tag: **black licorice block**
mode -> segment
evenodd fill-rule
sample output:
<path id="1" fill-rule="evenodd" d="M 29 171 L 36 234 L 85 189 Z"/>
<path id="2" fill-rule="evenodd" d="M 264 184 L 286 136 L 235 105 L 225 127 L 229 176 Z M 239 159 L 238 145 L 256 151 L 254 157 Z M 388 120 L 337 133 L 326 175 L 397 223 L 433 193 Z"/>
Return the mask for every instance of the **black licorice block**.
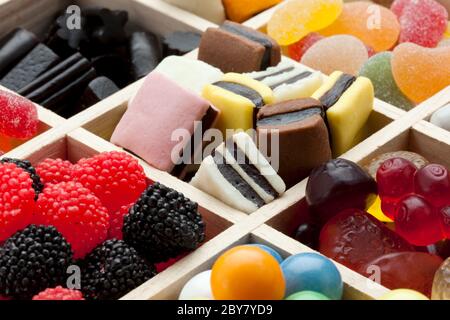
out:
<path id="1" fill-rule="evenodd" d="M 115 84 L 114 82 L 107 78 L 102 76 L 103 77 L 98 77 L 93 80 L 89 83 L 82 96 L 80 103 L 80 109 L 84 109 L 91 106 L 112 95 L 120 90 Z"/>
<path id="2" fill-rule="evenodd" d="M 11 32 L 0 41 L 0 77 L 4 76 L 12 67 L 16 64 L 40 42 L 33 33 L 21 28 L 17 28 Z"/>
<path id="3" fill-rule="evenodd" d="M 201 39 L 201 35 L 196 33 L 190 32 L 175 32 L 165 36 L 163 42 L 164 48 L 164 52 L 165 56 L 174 55 L 184 55 L 199 47 Z"/>
<path id="4" fill-rule="evenodd" d="M 94 68 L 99 76 L 104 76 L 112 80 L 115 84 L 121 88 L 127 86 L 130 82 L 130 67 L 128 62 L 123 55 L 115 53 L 94 57 L 91 61 Z"/>
<path id="5" fill-rule="evenodd" d="M 32 82 L 44 72 L 56 64 L 57 64 L 60 59 L 53 51 L 43 44 L 39 44 L 32 50 L 14 67 L 0 80 L 0 85 L 5 86 L 5 87 L 14 91 L 18 91 Z"/>
<path id="6" fill-rule="evenodd" d="M 144 32 L 133 32 L 129 41 L 129 46 L 131 65 L 131 72 L 133 80 L 137 80 L 145 76 L 155 69 L 156 67 L 162 59 L 162 49 L 160 40 L 156 35 Z"/>

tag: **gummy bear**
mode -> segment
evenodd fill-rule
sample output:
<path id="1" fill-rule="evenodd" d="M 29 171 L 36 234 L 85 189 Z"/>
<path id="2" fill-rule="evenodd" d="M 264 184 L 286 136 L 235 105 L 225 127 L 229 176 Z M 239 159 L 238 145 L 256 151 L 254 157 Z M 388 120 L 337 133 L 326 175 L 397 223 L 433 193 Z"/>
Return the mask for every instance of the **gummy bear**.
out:
<path id="1" fill-rule="evenodd" d="M 367 213 L 363 211 L 355 209 L 349 209 L 342 212 L 331 219 L 328 222 L 321 230 L 319 245 L 319 251 L 330 258 L 354 270 L 357 270 L 371 261 L 383 255 L 390 253 L 395 253 L 407 251 L 414 251 L 414 248 L 400 236 L 388 228 L 382 223 Z"/>
<path id="2" fill-rule="evenodd" d="M 291 0 L 275 11 L 268 24 L 267 29 L 269 35 L 277 41 L 280 45 L 285 46 L 290 45 L 300 40 L 308 34 L 322 29 L 330 25 L 338 18 L 342 11 L 343 7 L 343 0 Z"/>
<path id="3" fill-rule="evenodd" d="M 411 109 L 415 106 L 401 91 L 398 87 L 393 76 L 391 66 L 392 52 L 383 52 L 375 55 L 368 60 L 362 67 L 359 72 L 359 76 L 364 76 L 370 79 L 374 85 L 376 97 L 384 101 L 407 111 Z"/>
<path id="4" fill-rule="evenodd" d="M 28 139 L 32 137 L 37 133 L 39 121 L 36 106 L 30 101 L 17 95 L 4 91 L 0 90 L 0 132 L 10 137 L 21 139 Z"/>
<path id="5" fill-rule="evenodd" d="M 300 63 L 329 75 L 335 71 L 341 71 L 348 74 L 357 75 L 362 65 L 368 60 L 369 56 L 368 51 L 364 43 L 354 36 L 346 35 L 337 35 L 325 38 L 320 40 L 310 47 L 303 56 Z"/>
<path id="6" fill-rule="evenodd" d="M 418 169 L 409 161 L 403 158 L 393 158 L 385 161 L 378 169 L 377 174 L 378 191 L 382 201 L 382 210 L 389 218 L 393 218 L 398 201 L 404 196 L 414 191 L 414 177 Z"/>
<path id="7" fill-rule="evenodd" d="M 443 264 L 440 267 L 435 274 L 432 289 L 432 293 L 431 298 L 434 300 L 450 300 L 450 258 L 447 258 Z"/>
<path id="8" fill-rule="evenodd" d="M 450 175 L 447 169 L 443 166 L 436 164 L 430 164 L 419 170 L 415 176 L 414 185 L 416 193 L 426 198 L 431 204 L 437 208 L 440 208 L 447 205 L 450 205 Z"/>
<path id="9" fill-rule="evenodd" d="M 444 238 L 441 228 L 441 220 L 438 211 L 427 201 L 422 197 L 413 194 L 405 197 L 397 204 L 394 217 L 395 223 L 395 231 L 413 245 L 420 246 L 427 246 L 436 243 Z"/>
<path id="10" fill-rule="evenodd" d="M 422 293 L 430 298 L 433 279 L 435 273 L 441 265 L 443 260 L 438 256 L 420 252 L 400 252 L 398 253 L 390 253 L 377 258 L 356 270 L 363 275 L 369 277 L 374 277 L 374 270 L 378 275 L 382 285 L 390 289 L 395 289 L 402 288 L 415 290 Z"/>
<path id="11" fill-rule="evenodd" d="M 436 47 L 438 43 L 442 38 L 447 28 L 448 12 L 441 4 L 434 0 L 420 0 L 422 1 L 410 0 L 407 1 L 403 0 L 393 2 L 392 8 L 393 12 L 398 16 L 401 29 L 399 40 L 400 43 L 411 42 L 422 46 L 431 48 Z"/>
<path id="12" fill-rule="evenodd" d="M 358 2 L 346 3 L 342 13 L 336 21 L 328 27 L 319 32 L 326 36 L 341 34 L 345 34 L 352 35 L 358 38 L 366 44 L 372 47 L 377 52 L 388 50 L 392 48 L 397 42 L 400 32 L 400 26 L 396 16 L 388 9 L 372 3 L 363 1 L 356 1 Z"/>
<path id="13" fill-rule="evenodd" d="M 412 43 L 404 43 L 397 46 L 393 52 L 392 63 L 392 71 L 397 84 L 402 92 L 410 99 L 414 102 L 420 103 L 437 93 L 446 87 L 450 85 L 450 47 L 442 47 L 430 49 L 419 46 Z"/>
<path id="14" fill-rule="evenodd" d="M 297 61 L 301 61 L 301 59 L 308 49 L 313 45 L 320 40 L 321 40 L 325 37 L 321 35 L 318 33 L 314 32 L 309 34 L 305 37 L 299 41 L 289 46 L 288 49 L 289 56 L 293 59 Z"/>

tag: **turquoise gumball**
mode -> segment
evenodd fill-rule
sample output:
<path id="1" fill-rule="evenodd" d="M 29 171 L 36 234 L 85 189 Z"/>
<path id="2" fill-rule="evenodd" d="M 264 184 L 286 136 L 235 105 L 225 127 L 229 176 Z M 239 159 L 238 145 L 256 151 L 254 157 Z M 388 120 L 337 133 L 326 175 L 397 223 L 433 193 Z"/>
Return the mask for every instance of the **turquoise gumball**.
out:
<path id="1" fill-rule="evenodd" d="M 309 291 L 301 291 L 303 292 L 298 292 L 293 294 L 286 298 L 286 300 L 330 300 L 329 298 L 322 294 L 317 292 Z"/>
<path id="2" fill-rule="evenodd" d="M 342 298 L 343 290 L 343 282 L 339 271 L 331 260 L 317 253 L 303 253 L 301 254 L 293 255 L 282 262 L 281 266 L 286 282 L 286 295 L 287 297 L 295 293 L 303 291 L 313 291 L 324 295 L 332 300 L 339 300 Z"/>
<path id="3" fill-rule="evenodd" d="M 275 250 L 268 246 L 260 244 L 250 244 L 250 246 L 253 246 L 258 247 L 264 250 L 270 254 L 281 264 L 283 261 L 283 259 L 281 255 Z"/>

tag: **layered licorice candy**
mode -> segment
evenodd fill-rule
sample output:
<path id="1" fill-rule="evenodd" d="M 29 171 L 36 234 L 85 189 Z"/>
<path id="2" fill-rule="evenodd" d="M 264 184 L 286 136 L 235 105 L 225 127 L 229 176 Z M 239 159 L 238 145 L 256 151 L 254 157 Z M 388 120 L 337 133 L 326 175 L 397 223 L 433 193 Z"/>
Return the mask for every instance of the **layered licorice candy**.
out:
<path id="1" fill-rule="evenodd" d="M 294 61 L 284 57 L 281 63 L 274 67 L 271 67 L 264 71 L 248 73 L 247 75 L 254 79 L 262 82 L 270 87 L 274 91 L 275 102 L 280 102 L 295 99 L 311 97 L 311 95 L 323 84 L 323 76 L 320 72 L 312 70 Z"/>
<path id="2" fill-rule="evenodd" d="M 229 73 L 224 75 L 221 81 L 205 86 L 203 90 L 203 97 L 212 103 L 216 107 L 221 110 L 221 114 L 217 123 L 216 127 L 221 130 L 225 137 L 227 129 L 240 130 L 246 130 L 255 128 L 256 117 L 258 110 L 267 104 L 273 103 L 274 99 L 272 90 L 264 84 L 244 75 L 233 73 Z"/>
<path id="3" fill-rule="evenodd" d="M 165 56 L 176 55 L 184 55 L 192 51 L 198 47 L 201 39 L 201 35 L 197 33 L 191 32 L 182 32 L 178 31 L 169 34 L 163 38 L 163 42 L 164 54 Z"/>
<path id="4" fill-rule="evenodd" d="M 288 188 L 293 186 L 308 176 L 312 169 L 331 159 L 331 150 L 328 131 L 325 118 L 325 112 L 322 105 L 319 100 L 308 98 L 287 101 L 263 107 L 258 113 L 257 128 L 258 138 L 260 150 L 267 146 L 266 154 L 271 156 L 273 165 L 275 156 L 277 157 L 278 169 L 278 173 L 286 184 Z"/>
<path id="5" fill-rule="evenodd" d="M 334 157 L 338 157 L 360 142 L 361 134 L 373 109 L 374 103 L 374 89 L 370 79 L 363 77 L 356 77 L 337 71 L 332 73 L 325 83 L 313 94 L 313 98 L 320 100 L 326 111 L 328 124 L 332 138 L 332 149 Z"/>
<path id="6" fill-rule="evenodd" d="M 209 28 L 203 35 L 200 44 L 198 56 L 199 59 L 219 68 L 224 72 L 236 72 L 241 73 L 265 70 L 269 67 L 277 65 L 281 60 L 281 53 L 280 46 L 270 37 L 258 31 L 230 21 L 226 21 L 218 28 Z"/>
<path id="7" fill-rule="evenodd" d="M 202 138 L 205 131 L 213 126 L 219 113 L 208 101 L 185 89 L 162 74 L 153 71 L 146 79 L 130 103 L 126 112 L 113 132 L 111 142 L 132 152 L 146 161 L 155 168 L 168 172 L 173 172 L 177 175 L 183 172 L 183 166 L 191 164 L 203 145 Z"/>
<path id="8" fill-rule="evenodd" d="M 234 135 L 228 140 L 217 147 L 212 154 L 204 159 L 198 171 L 191 182 L 192 185 L 217 198 L 232 207 L 247 213 L 251 213 L 282 195 L 286 189 L 285 183 L 277 174 L 265 157 L 261 154 L 250 136 L 245 133 L 241 132 Z"/>
<path id="9" fill-rule="evenodd" d="M 161 44 L 159 39 L 156 35 L 143 32 L 134 32 L 131 36 L 129 41 L 129 45 L 132 75 L 134 80 L 137 80 L 144 77 L 154 70 L 162 59 L 162 49 Z"/>

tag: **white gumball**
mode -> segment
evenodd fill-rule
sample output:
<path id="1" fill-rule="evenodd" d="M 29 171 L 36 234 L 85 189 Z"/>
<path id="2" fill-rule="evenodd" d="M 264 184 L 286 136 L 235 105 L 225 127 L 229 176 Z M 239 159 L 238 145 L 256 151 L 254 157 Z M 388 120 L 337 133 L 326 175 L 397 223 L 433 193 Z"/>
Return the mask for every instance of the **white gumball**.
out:
<path id="1" fill-rule="evenodd" d="M 179 296 L 179 300 L 200 300 L 198 299 L 207 300 L 212 300 L 213 298 L 211 287 L 211 270 L 207 270 L 195 276 L 188 281 L 183 288 Z"/>

